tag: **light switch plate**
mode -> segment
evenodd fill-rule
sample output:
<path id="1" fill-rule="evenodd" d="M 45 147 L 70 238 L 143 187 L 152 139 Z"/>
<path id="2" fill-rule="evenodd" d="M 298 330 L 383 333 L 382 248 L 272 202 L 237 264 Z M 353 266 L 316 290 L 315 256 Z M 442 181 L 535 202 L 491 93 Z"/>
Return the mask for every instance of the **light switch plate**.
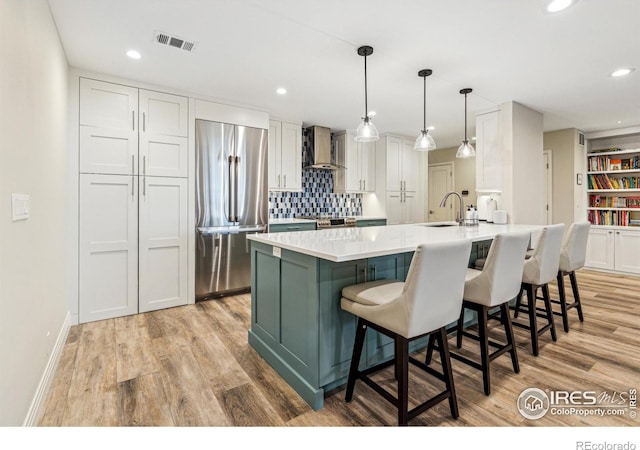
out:
<path id="1" fill-rule="evenodd" d="M 27 194 L 20 194 L 12 193 L 12 221 L 27 220 L 30 216 L 30 196 Z"/>

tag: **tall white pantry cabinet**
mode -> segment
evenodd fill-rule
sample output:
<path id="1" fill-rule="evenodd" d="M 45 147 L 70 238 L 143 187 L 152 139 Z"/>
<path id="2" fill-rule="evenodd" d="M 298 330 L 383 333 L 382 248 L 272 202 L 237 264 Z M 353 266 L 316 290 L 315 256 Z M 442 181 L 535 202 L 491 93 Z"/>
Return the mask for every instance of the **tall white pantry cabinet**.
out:
<path id="1" fill-rule="evenodd" d="M 80 170 L 79 197 L 79 319 L 81 323 L 187 304 L 187 271 L 188 165 L 188 98 L 85 78 L 80 78 L 79 166 Z"/>

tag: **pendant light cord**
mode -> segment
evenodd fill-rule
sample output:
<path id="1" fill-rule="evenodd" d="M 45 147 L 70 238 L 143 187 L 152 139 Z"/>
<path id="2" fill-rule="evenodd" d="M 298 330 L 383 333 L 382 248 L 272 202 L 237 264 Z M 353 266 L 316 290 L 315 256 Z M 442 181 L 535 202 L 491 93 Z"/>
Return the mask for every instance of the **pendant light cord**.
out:
<path id="1" fill-rule="evenodd" d="M 366 120 L 368 117 L 368 113 L 367 92 L 367 56 L 365 52 L 364 59 L 364 65 L 365 85 L 365 114 L 364 119 Z"/>
<path id="2" fill-rule="evenodd" d="M 467 93 L 463 94 L 465 95 L 465 143 L 468 142 L 467 135 Z"/>
<path id="3" fill-rule="evenodd" d="M 423 109 L 424 107 L 423 116 L 423 131 L 426 131 L 426 77 L 427 76 L 423 77 L 424 81 L 424 96 Z"/>

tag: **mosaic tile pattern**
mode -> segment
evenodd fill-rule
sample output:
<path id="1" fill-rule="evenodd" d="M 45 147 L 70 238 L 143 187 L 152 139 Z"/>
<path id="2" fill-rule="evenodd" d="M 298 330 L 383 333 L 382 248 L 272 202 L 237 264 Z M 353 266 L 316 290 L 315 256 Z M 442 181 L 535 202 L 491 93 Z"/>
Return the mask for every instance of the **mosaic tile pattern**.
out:
<path id="1" fill-rule="evenodd" d="M 269 191 L 269 219 L 320 215 L 332 217 L 362 216 L 362 194 L 348 193 L 333 193 L 333 171 L 318 169 L 304 169 L 302 175 L 302 192 L 283 192 Z"/>

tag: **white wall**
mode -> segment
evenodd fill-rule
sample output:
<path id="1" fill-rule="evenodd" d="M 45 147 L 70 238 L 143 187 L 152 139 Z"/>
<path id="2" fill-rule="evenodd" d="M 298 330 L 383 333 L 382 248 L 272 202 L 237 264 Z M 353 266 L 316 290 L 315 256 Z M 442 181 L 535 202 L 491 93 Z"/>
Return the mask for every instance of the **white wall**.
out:
<path id="1" fill-rule="evenodd" d="M 68 173 L 66 140 L 67 128 L 67 87 L 68 65 L 47 2 L 43 0 L 0 0 L 0 90 L 0 426 L 16 426 L 25 423 L 56 340 L 64 329 L 67 316 L 68 286 L 67 252 L 70 236 L 65 229 L 69 219 L 67 177 L 76 175 Z M 30 194 L 31 216 L 28 220 L 11 222 L 11 193 Z"/>

